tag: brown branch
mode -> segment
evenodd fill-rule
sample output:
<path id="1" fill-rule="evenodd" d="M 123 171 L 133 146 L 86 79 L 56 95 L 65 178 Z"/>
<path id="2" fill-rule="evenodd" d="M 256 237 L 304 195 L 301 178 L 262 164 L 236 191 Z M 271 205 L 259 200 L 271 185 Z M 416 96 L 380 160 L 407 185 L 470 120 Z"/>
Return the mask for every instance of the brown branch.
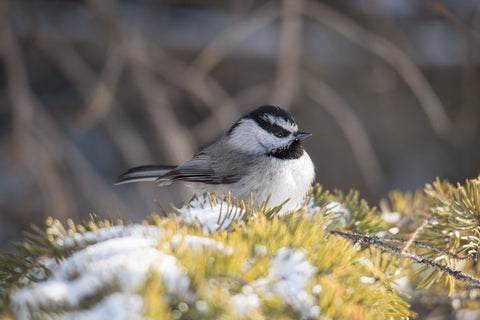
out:
<path id="1" fill-rule="evenodd" d="M 134 60 L 129 62 L 129 68 L 132 72 L 133 82 L 136 88 L 141 95 L 145 103 L 141 104 L 150 116 L 149 118 L 153 125 L 157 138 L 161 144 L 161 149 L 166 150 L 164 154 L 168 161 L 175 164 L 181 163 L 187 160 L 191 157 L 195 150 L 194 145 L 193 138 L 190 134 L 188 129 L 181 124 L 174 113 L 173 108 L 169 100 L 166 88 L 160 84 L 148 70 L 139 65 Z"/>
<path id="2" fill-rule="evenodd" d="M 270 1 L 255 10 L 241 20 L 241 22 L 235 24 L 226 30 L 209 45 L 205 47 L 192 63 L 192 68 L 203 74 L 208 74 L 226 55 L 230 49 L 249 36 L 260 29 L 273 22 L 280 14 L 280 12 L 275 1 Z"/>
<path id="3" fill-rule="evenodd" d="M 414 240 L 425 226 L 427 225 L 428 221 L 429 220 L 423 220 L 421 224 L 417 227 L 410 237 L 401 250 L 401 254 L 403 254 L 407 251 L 410 246 L 414 241 Z"/>
<path id="4" fill-rule="evenodd" d="M 385 177 L 374 149 L 369 137 L 365 129 L 360 121 L 353 111 L 339 94 L 327 84 L 306 72 L 301 75 L 304 79 L 303 84 L 306 89 L 307 95 L 320 105 L 333 117 L 345 136 L 354 157 L 360 168 L 361 173 L 367 185 L 371 190 L 383 188 L 385 184 Z"/>
<path id="5" fill-rule="evenodd" d="M 38 190 L 43 196 L 45 209 L 51 214 L 61 218 L 66 218 L 69 206 L 75 206 L 75 200 L 71 189 L 62 178 L 60 168 L 56 167 L 59 161 L 61 152 L 58 146 L 47 138 L 51 132 L 48 127 L 38 125 L 40 105 L 28 83 L 28 77 L 22 51 L 11 30 L 8 17 L 4 12 L 6 6 L 4 2 L 1 7 L 0 44 L 1 54 L 5 63 L 5 67 L 7 83 L 7 92 L 12 108 L 14 134 L 22 154 L 23 163 L 38 185 Z"/>
<path id="6" fill-rule="evenodd" d="M 339 236 L 356 244 L 371 246 L 370 245 L 386 250 L 395 254 L 398 256 L 406 258 L 412 261 L 438 270 L 458 280 L 480 287 L 480 279 L 473 277 L 458 270 L 456 270 L 440 264 L 431 260 L 414 254 L 409 252 L 404 252 L 398 247 L 385 243 L 381 238 L 373 236 L 369 236 L 334 230 L 334 231 L 329 232 L 334 235 Z"/>
<path id="7" fill-rule="evenodd" d="M 165 89 L 155 79 L 152 70 L 141 65 L 138 61 L 149 60 L 144 58 L 145 50 L 141 43 L 136 42 L 134 37 L 129 30 L 120 20 L 115 18 L 118 16 L 115 5 L 109 1 L 103 1 L 89 0 L 88 2 L 102 20 L 110 27 L 110 33 L 113 39 L 117 39 L 124 49 L 122 53 L 126 60 L 126 64 L 131 71 L 134 78 L 134 84 L 146 103 L 141 105 L 150 115 L 157 138 L 163 146 L 163 150 L 168 150 L 165 155 L 168 160 L 173 163 L 180 163 L 191 157 L 195 150 L 192 136 L 188 132 L 184 126 L 179 122 L 170 105 Z"/>
<path id="8" fill-rule="evenodd" d="M 330 7 L 319 2 L 311 1 L 306 1 L 304 7 L 304 14 L 335 31 L 354 43 L 378 56 L 390 65 L 403 79 L 415 95 L 424 111 L 435 133 L 443 138 L 447 138 L 452 130 L 452 124 L 446 113 L 442 104 L 439 98 L 434 92 L 432 88 L 420 71 L 406 54 L 390 41 L 378 35 L 367 30 L 350 18 L 341 14 Z"/>
<path id="9" fill-rule="evenodd" d="M 460 256 L 454 253 L 446 251 L 437 247 L 420 242 L 416 241 L 411 241 L 411 242 L 409 246 L 413 245 L 415 247 L 428 249 L 442 254 L 450 257 L 457 260 L 473 260 L 477 258 L 474 256 L 468 255 L 464 256 Z M 380 240 L 388 242 L 396 242 L 404 244 L 404 247 L 409 242 L 411 238 L 408 240 L 396 238 L 386 237 L 378 237 Z"/>
<path id="10" fill-rule="evenodd" d="M 69 44 L 68 40 L 61 37 L 55 29 L 48 28 L 45 30 L 32 30 L 32 34 L 35 38 L 35 44 L 59 69 L 70 82 L 83 99 L 85 104 L 81 117 L 83 125 L 92 126 L 104 119 L 111 110 L 111 108 L 115 102 L 115 95 L 120 78 L 124 65 L 124 58 L 121 53 L 123 49 L 118 45 L 113 45 L 104 59 L 105 62 L 100 76 L 98 76 L 94 70 L 76 50 Z M 62 51 L 62 55 L 57 53 Z"/>
<path id="11" fill-rule="evenodd" d="M 26 70 L 23 60 L 23 55 L 17 42 L 12 34 L 7 22 L 1 28 L 3 55 L 7 63 L 7 76 L 9 80 L 9 91 L 14 109 L 17 130 L 20 134 L 29 133 L 25 139 L 32 140 L 24 149 L 34 154 L 27 154 L 26 160 L 29 160 L 31 173 L 37 178 L 40 186 L 40 191 L 44 193 L 47 205 L 61 205 L 52 214 L 66 218 L 75 205 L 74 201 L 77 195 L 68 196 L 66 192 L 69 188 L 67 179 L 62 179 L 59 175 L 61 171 L 59 165 L 61 159 L 65 159 L 64 163 L 68 165 L 72 180 L 78 184 L 80 191 L 84 193 L 86 199 L 94 203 L 116 203 L 121 209 L 126 208 L 122 201 L 111 189 L 110 185 L 107 185 L 80 151 L 68 139 L 64 138 L 64 134 L 54 118 L 50 115 L 44 106 L 31 89 L 28 83 Z M 34 114 L 35 124 L 31 121 Z"/>
<path id="12" fill-rule="evenodd" d="M 124 49 L 118 45 L 113 45 L 104 59 L 105 62 L 101 74 L 96 81 L 96 86 L 88 97 L 87 106 L 83 113 L 81 120 L 86 123 L 93 124 L 97 123 L 106 117 L 110 112 L 115 101 L 115 95 L 125 63 L 122 52 Z"/>
<path id="13" fill-rule="evenodd" d="M 298 86 L 298 81 L 299 63 L 302 47 L 302 10 L 303 0 L 282 0 L 282 10 L 280 34 L 279 45 L 279 53 L 277 63 L 277 76 L 274 85 L 273 91 L 270 100 L 272 104 L 279 105 L 287 109 L 289 108 L 296 93 Z"/>
<path id="14" fill-rule="evenodd" d="M 136 43 L 135 48 L 143 52 L 134 56 L 138 63 L 144 67 L 150 69 L 163 76 L 166 82 L 184 91 L 202 102 L 210 111 L 210 115 L 204 120 L 198 124 L 192 126 L 190 130 L 201 144 L 205 144 L 218 136 L 221 132 L 225 132 L 240 115 L 234 99 L 230 96 L 220 83 L 212 77 L 200 70 L 193 68 L 171 55 L 167 53 L 158 45 L 153 42 L 139 39 L 135 39 Z M 202 79 L 205 81 L 198 81 Z"/>
<path id="15" fill-rule="evenodd" d="M 106 88 L 109 92 L 104 94 L 112 95 L 103 101 L 106 102 L 111 98 L 111 102 L 103 108 L 98 105 L 96 106 L 102 108 L 102 112 L 93 117 L 88 117 L 88 124 L 92 125 L 98 121 L 102 121 L 109 135 L 118 148 L 122 156 L 126 161 L 129 166 L 135 166 L 141 163 L 153 163 L 153 156 L 144 140 L 130 121 L 126 121 L 122 111 L 122 102 L 115 99 L 114 94 L 116 84 L 109 84 L 109 78 L 116 83 L 117 79 L 112 79 L 107 74 L 104 80 L 98 80 L 95 72 L 84 59 L 70 44 L 67 40 L 62 38 L 54 29 L 48 29 L 47 33 L 36 29 L 32 34 L 35 38 L 35 43 L 40 50 L 44 53 L 65 77 L 88 106 L 88 101 L 92 94 L 91 84 L 97 83 L 93 90 L 104 91 L 97 88 L 102 87 Z M 140 195 L 145 203 L 149 203 L 154 197 L 151 188 L 147 188 L 143 186 L 139 186 Z M 63 52 L 59 56 L 58 52 Z M 111 108 L 114 104 L 116 108 Z M 120 61 L 118 65 L 120 68 Z"/>

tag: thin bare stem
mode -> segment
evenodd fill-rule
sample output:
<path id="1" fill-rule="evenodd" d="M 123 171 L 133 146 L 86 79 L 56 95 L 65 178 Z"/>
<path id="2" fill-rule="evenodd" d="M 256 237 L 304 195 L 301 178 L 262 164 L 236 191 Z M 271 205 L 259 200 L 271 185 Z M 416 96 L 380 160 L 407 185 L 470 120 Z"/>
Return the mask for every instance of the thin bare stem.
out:
<path id="1" fill-rule="evenodd" d="M 401 251 L 402 256 L 408 249 L 418 235 L 424 227 L 428 224 L 428 220 L 423 220 L 422 222 L 416 229 L 412 234 L 401 250 Z"/>
<path id="2" fill-rule="evenodd" d="M 198 71 L 196 72 L 203 71 L 199 74 L 207 74 L 222 60 L 229 50 L 253 33 L 273 22 L 280 14 L 280 12 L 276 6 L 275 1 L 271 1 L 255 10 L 239 22 L 233 25 L 216 38 L 214 42 L 204 48 L 192 63 L 192 67 Z"/>
<path id="3" fill-rule="evenodd" d="M 307 95 L 324 108 L 335 120 L 344 134 L 354 157 L 360 168 L 360 170 L 367 186 L 372 190 L 378 188 L 382 188 L 385 184 L 385 177 L 372 144 L 367 133 L 359 119 L 339 94 L 327 84 L 306 72 L 302 75 L 304 79 L 303 85 L 305 86 Z"/>
<path id="4" fill-rule="evenodd" d="M 415 95 L 424 111 L 435 133 L 442 138 L 447 138 L 452 130 L 452 125 L 439 98 L 434 92 L 432 88 L 420 71 L 406 54 L 390 41 L 379 35 L 368 31 L 349 17 L 341 14 L 330 7 L 319 2 L 310 1 L 306 1 L 304 7 L 304 14 L 335 31 L 354 43 L 375 54 L 389 64 L 403 79 Z"/>
<path id="5" fill-rule="evenodd" d="M 42 199 L 51 199 L 43 204 L 51 214 L 64 219 L 68 216 L 68 205 L 74 205 L 74 198 L 70 188 L 62 178 L 60 170 L 54 167 L 60 157 L 59 145 L 52 143 L 48 137 L 51 132 L 44 126 L 39 126 L 39 111 L 42 107 L 32 91 L 28 83 L 26 67 L 24 63 L 23 53 L 11 30 L 7 19 L 2 18 L 3 22 L 0 27 L 0 46 L 5 65 L 7 81 L 7 92 L 12 105 L 14 133 L 23 156 L 27 168 L 38 184 L 38 189 L 43 195 Z M 52 195 L 57 195 L 53 200 Z"/>
<path id="6" fill-rule="evenodd" d="M 271 103 L 288 109 L 292 102 L 297 90 L 298 85 L 299 61 L 301 55 L 302 45 L 302 10 L 303 0 L 282 0 L 282 14 L 279 45 L 279 55 L 277 63 L 277 76 L 275 81 L 272 95 L 270 99 Z"/>
<path id="7" fill-rule="evenodd" d="M 96 123 L 105 118 L 109 112 L 110 112 L 115 100 L 115 95 L 123 69 L 125 61 L 121 46 L 114 46 L 106 56 L 104 66 L 100 76 L 97 80 L 95 87 L 88 99 L 87 107 L 82 116 L 82 120 L 87 123 L 92 124 Z"/>
<path id="8" fill-rule="evenodd" d="M 118 20 L 114 18 L 117 14 L 114 4 L 108 1 L 96 1 L 90 0 L 89 3 L 94 9 L 102 20 L 106 22 L 111 28 L 112 38 L 118 38 L 118 41 L 124 44 L 125 51 L 123 53 L 126 57 L 128 68 L 132 71 L 132 75 L 134 79 L 134 84 L 146 103 L 140 105 L 144 106 L 146 111 L 151 115 L 150 119 L 154 125 L 154 129 L 157 133 L 157 138 L 163 146 L 165 150 L 169 150 L 165 154 L 167 160 L 176 163 L 183 162 L 193 154 L 194 150 L 192 137 L 179 121 L 174 113 L 167 96 L 167 91 L 155 78 L 151 70 L 142 66 L 138 61 L 143 59 L 134 58 L 144 55 L 145 50 L 136 43 L 133 36 L 127 27 Z"/>
<path id="9" fill-rule="evenodd" d="M 399 248 L 384 242 L 381 238 L 346 232 L 338 231 L 330 231 L 331 234 L 339 236 L 354 243 L 370 246 L 371 245 L 388 251 L 417 263 L 436 269 L 458 280 L 480 287 L 480 279 L 473 277 L 458 270 L 453 269 L 426 258 L 417 255 L 409 252 L 404 252 Z"/>
<path id="10" fill-rule="evenodd" d="M 2 27 L 2 44 L 4 56 L 10 69 L 7 70 L 12 101 L 18 116 L 19 126 L 31 133 L 31 138 L 38 139 L 35 144 L 29 146 L 29 150 L 37 151 L 48 158 L 49 165 L 38 167 L 36 163 L 31 169 L 33 175 L 38 177 L 40 185 L 49 191 L 45 198 L 50 200 L 52 204 L 63 204 L 53 213 L 62 217 L 68 216 L 69 208 L 73 203 L 65 192 L 69 188 L 64 182 L 68 180 L 58 178 L 59 182 L 48 182 L 52 178 L 59 174 L 58 168 L 53 168 L 49 171 L 44 170 L 59 161 L 56 160 L 64 157 L 70 169 L 71 177 L 75 180 L 87 199 L 93 202 L 115 203 L 122 208 L 125 207 L 122 200 L 115 195 L 83 155 L 64 135 L 55 120 L 49 114 L 44 106 L 29 87 L 25 68 L 23 64 L 22 54 L 17 43 L 11 33 L 7 23 Z M 30 121 L 34 111 L 36 126 Z M 32 159 L 39 159 L 39 153 L 32 157 Z M 43 178 L 38 175 L 43 173 Z M 35 149 L 37 145 L 42 147 Z"/>
<path id="11" fill-rule="evenodd" d="M 97 76 L 95 72 L 78 52 L 74 50 L 67 40 L 58 35 L 56 31 L 52 29 L 48 29 L 48 36 L 43 32 L 37 31 L 34 33 L 36 45 L 55 65 L 59 70 L 68 80 L 88 106 L 88 97 L 92 96 L 91 83 L 97 83 L 93 90 L 96 91 L 104 91 L 101 87 L 106 88 L 108 92 L 103 93 L 112 96 L 100 99 L 109 105 L 105 105 L 103 108 L 98 105 L 103 111 L 91 117 L 87 116 L 89 125 L 92 125 L 98 121 L 102 120 L 108 133 L 119 149 L 123 157 L 130 166 L 138 165 L 139 162 L 144 163 L 153 163 L 153 156 L 149 150 L 145 142 L 139 134 L 137 129 L 133 127 L 131 122 L 126 120 L 122 112 L 122 103 L 113 96 L 116 84 L 109 84 L 108 78 L 115 82 L 119 80 L 110 78 L 116 78 L 118 70 L 116 72 L 110 71 L 116 74 L 112 76 L 105 75 L 105 80 L 108 84 L 101 80 L 96 80 Z M 140 185 L 139 189 L 143 200 L 146 203 L 150 202 L 153 197 L 152 190 Z M 120 62 L 114 64 L 120 68 Z M 65 54 L 58 55 L 59 50 Z M 111 108 L 114 104 L 116 108 Z M 89 114 L 84 112 L 84 115 Z M 110 69 L 106 67 L 103 69 Z"/>

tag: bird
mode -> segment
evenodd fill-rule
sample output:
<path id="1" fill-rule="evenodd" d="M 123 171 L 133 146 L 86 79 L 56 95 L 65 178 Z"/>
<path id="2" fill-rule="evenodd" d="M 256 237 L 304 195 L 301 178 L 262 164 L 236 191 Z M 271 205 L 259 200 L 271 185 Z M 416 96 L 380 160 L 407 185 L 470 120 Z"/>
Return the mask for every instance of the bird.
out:
<path id="1" fill-rule="evenodd" d="M 235 122 L 226 133 L 194 155 L 192 159 L 178 166 L 164 165 L 148 165 L 136 167 L 130 169 L 117 178 L 115 185 L 133 182 L 150 181 L 162 186 L 179 181 L 184 182 L 198 195 L 208 192 L 213 193 L 218 197 L 229 193 L 233 196 L 248 203 L 252 198 L 255 204 L 259 205 L 268 199 L 268 207 L 275 207 L 283 204 L 281 211 L 293 210 L 301 206 L 315 178 L 315 167 L 310 157 L 302 145 L 302 140 L 312 134 L 299 131 L 295 121 L 288 111 L 277 106 L 269 105 L 263 105 L 248 113 Z"/>

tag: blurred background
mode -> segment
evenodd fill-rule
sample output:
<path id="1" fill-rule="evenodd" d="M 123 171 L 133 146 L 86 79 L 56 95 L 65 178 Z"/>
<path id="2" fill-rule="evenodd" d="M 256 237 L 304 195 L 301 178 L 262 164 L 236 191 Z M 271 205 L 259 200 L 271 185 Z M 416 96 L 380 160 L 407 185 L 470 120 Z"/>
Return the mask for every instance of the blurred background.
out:
<path id="1" fill-rule="evenodd" d="M 187 160 L 200 148 L 224 132 L 242 115 L 263 104 L 277 104 L 291 111 L 302 130 L 314 133 L 305 143 L 317 169 L 317 179 L 325 188 L 347 190 L 355 187 L 373 206 L 392 189 L 415 190 L 437 177 L 461 182 L 480 174 L 480 90 L 479 81 L 480 1 L 360 0 L 338 1 L 291 0 L 273 1 L 237 0 L 170 0 L 2 0 L 0 4 L 0 249 L 33 223 L 41 226 L 47 216 L 81 222 L 92 212 L 105 216 L 109 213 L 139 222 L 157 209 L 154 198 L 165 208 L 189 198 L 190 194 L 178 185 L 159 189 L 150 183 L 113 186 L 115 178 L 129 167 L 147 164 L 178 164 Z"/>

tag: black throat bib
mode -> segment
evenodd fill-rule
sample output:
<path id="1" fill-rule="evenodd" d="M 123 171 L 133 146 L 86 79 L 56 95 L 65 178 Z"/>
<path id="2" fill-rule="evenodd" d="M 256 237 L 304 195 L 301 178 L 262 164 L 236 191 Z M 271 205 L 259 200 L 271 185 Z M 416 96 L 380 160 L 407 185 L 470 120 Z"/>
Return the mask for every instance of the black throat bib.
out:
<path id="1" fill-rule="evenodd" d="M 295 139 L 287 148 L 282 148 L 274 150 L 268 153 L 267 155 L 273 157 L 280 159 L 289 160 L 296 159 L 300 158 L 303 154 L 304 150 L 299 139 Z"/>

